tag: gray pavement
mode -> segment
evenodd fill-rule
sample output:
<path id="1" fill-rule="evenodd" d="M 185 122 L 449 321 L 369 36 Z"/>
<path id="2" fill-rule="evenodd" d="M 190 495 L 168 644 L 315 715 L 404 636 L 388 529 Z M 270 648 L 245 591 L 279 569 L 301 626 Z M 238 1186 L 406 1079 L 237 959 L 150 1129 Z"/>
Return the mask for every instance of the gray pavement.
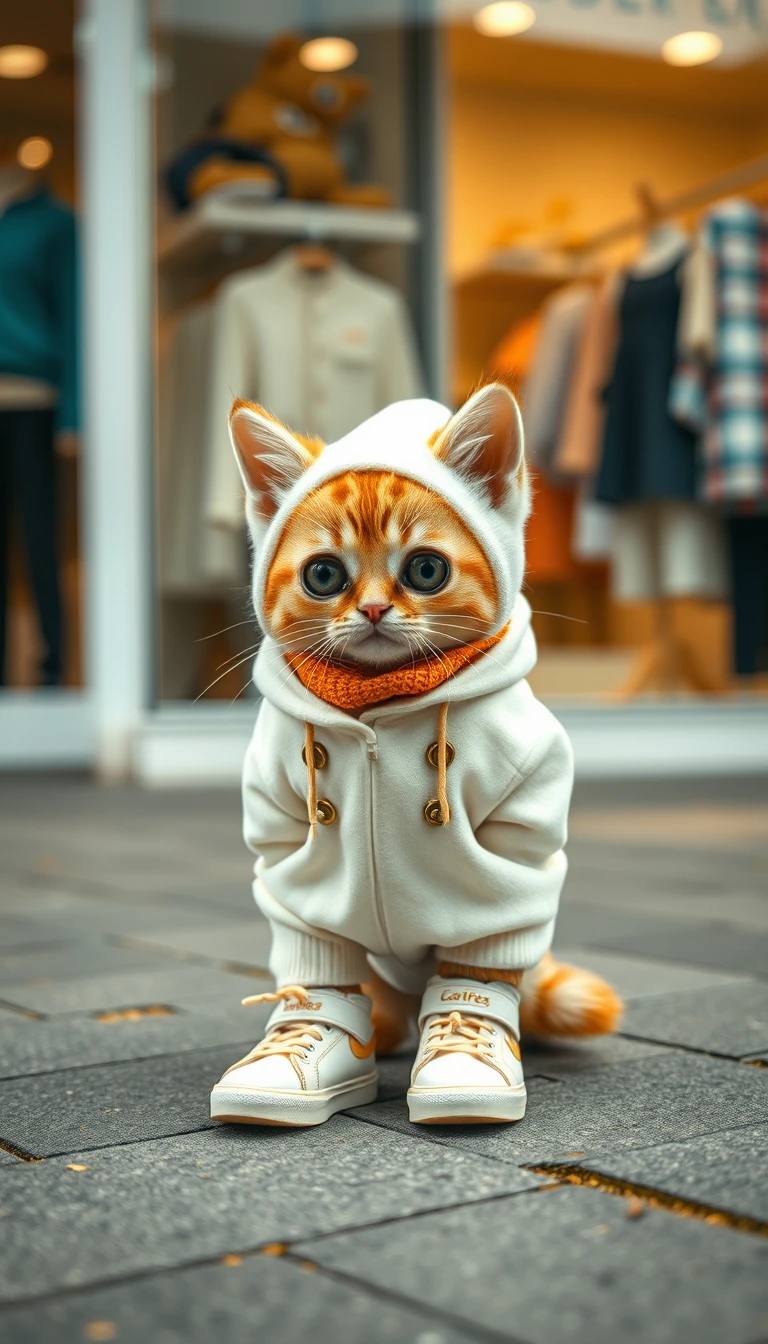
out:
<path id="1" fill-rule="evenodd" d="M 207 1343 L 458 1344 L 512 1340 L 520 1344 L 764 1344 L 768 1337 L 768 780 L 660 782 L 579 787 L 572 815 L 571 871 L 556 938 L 559 953 L 611 979 L 628 1003 L 620 1035 L 600 1042 L 524 1044 L 530 1108 L 519 1126 L 428 1129 L 410 1126 L 404 1102 L 409 1060 L 382 1061 L 379 1100 L 312 1131 L 213 1126 L 206 1112 L 210 1085 L 259 1035 L 268 1010 L 240 1008 L 240 998 L 268 987 L 268 932 L 252 907 L 235 790 L 154 792 L 96 786 L 80 777 L 0 778 L 0 1340 L 5 1344 L 108 1340 L 145 1344 Z"/>

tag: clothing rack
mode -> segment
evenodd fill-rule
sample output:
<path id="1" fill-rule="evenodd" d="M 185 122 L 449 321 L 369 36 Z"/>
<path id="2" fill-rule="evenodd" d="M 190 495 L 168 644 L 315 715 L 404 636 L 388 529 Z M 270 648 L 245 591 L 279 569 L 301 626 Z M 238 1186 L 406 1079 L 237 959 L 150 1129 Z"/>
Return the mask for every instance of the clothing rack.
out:
<path id="1" fill-rule="evenodd" d="M 702 184 L 663 201 L 658 201 L 645 184 L 636 188 L 641 208 L 637 214 L 597 232 L 578 247 L 578 253 L 588 253 L 603 249 L 640 233 L 645 233 L 651 225 L 711 203 L 736 192 L 742 191 L 764 180 L 768 181 L 768 153 L 719 175 Z"/>
<path id="2" fill-rule="evenodd" d="M 626 703 L 654 685 L 667 693 L 680 688 L 711 695 L 721 693 L 725 687 L 709 679 L 699 667 L 693 652 L 675 630 L 672 615 L 672 603 L 660 597 L 655 604 L 655 635 L 641 650 L 626 682 L 612 698 Z M 640 209 L 638 214 L 598 232 L 579 249 L 586 255 L 648 230 L 664 221 L 748 188 L 768 179 L 768 154 L 714 177 L 707 182 L 663 202 L 658 200 L 648 184 L 637 184 L 636 192 Z"/>

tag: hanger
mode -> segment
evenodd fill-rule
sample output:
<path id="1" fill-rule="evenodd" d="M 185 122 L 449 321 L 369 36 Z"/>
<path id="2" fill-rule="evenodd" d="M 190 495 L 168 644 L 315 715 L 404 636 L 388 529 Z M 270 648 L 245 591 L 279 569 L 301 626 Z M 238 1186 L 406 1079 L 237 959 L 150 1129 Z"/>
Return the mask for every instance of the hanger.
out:
<path id="1" fill-rule="evenodd" d="M 335 256 L 331 249 L 321 243 L 315 242 L 303 242 L 294 246 L 293 255 L 300 268 L 306 272 L 315 274 L 326 273 L 332 269 L 335 261 Z"/>
<path id="2" fill-rule="evenodd" d="M 643 224 L 646 229 L 653 229 L 664 217 L 664 210 L 648 183 L 641 182 L 634 185 L 634 193 L 639 206 Z"/>

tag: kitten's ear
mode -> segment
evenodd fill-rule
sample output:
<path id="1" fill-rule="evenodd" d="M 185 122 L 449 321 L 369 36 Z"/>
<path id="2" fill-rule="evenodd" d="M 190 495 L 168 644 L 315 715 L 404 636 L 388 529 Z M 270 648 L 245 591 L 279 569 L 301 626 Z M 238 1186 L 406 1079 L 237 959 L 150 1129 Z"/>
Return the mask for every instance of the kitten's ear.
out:
<path id="1" fill-rule="evenodd" d="M 478 390 L 451 419 L 431 446 L 435 456 L 469 482 L 479 485 L 487 492 L 495 509 L 502 505 L 510 488 L 520 473 L 522 483 L 524 440 L 522 419 L 518 405 L 512 393 L 502 384 L 495 382 Z"/>
<path id="2" fill-rule="evenodd" d="M 287 428 L 260 407 L 237 399 L 233 405 L 229 419 L 230 435 L 239 469 L 247 492 L 254 500 L 257 513 L 265 520 L 272 519 L 283 497 L 313 462 L 323 447 L 322 442 L 293 435 Z"/>

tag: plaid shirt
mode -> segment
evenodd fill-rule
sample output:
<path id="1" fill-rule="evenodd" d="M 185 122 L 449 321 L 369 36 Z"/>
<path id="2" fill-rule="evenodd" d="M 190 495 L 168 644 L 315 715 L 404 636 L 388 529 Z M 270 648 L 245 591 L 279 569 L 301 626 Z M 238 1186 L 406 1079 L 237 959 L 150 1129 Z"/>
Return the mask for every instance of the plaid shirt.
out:
<path id="1" fill-rule="evenodd" d="M 713 349 L 709 358 L 689 352 L 681 352 L 670 390 L 670 414 L 701 434 L 701 497 L 740 512 L 745 505 L 763 510 L 768 499 L 768 214 L 745 200 L 724 201 L 705 216 L 702 226 L 702 241 L 711 257 L 715 292 L 715 317 Z"/>

